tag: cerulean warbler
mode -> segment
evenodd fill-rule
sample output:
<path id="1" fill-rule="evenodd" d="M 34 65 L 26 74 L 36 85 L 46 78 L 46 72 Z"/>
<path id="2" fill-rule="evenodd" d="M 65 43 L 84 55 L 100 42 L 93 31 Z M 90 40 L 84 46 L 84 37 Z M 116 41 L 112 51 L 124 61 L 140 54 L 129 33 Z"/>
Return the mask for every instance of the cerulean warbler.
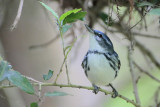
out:
<path id="1" fill-rule="evenodd" d="M 107 35 L 97 30 L 95 30 L 91 28 L 87 25 L 85 25 L 87 29 L 90 33 L 90 40 L 89 49 L 83 60 L 82 65 L 83 68 L 85 72 L 85 74 L 91 83 L 94 88 L 93 92 L 96 94 L 98 93 L 100 87 L 98 86 L 106 86 L 108 85 L 112 87 L 113 93 L 112 97 L 114 98 L 118 96 L 118 92 L 115 89 L 111 84 L 112 81 L 117 77 L 118 73 L 119 70 L 121 65 L 118 55 L 114 50 L 114 49 L 113 45 L 111 41 Z"/>

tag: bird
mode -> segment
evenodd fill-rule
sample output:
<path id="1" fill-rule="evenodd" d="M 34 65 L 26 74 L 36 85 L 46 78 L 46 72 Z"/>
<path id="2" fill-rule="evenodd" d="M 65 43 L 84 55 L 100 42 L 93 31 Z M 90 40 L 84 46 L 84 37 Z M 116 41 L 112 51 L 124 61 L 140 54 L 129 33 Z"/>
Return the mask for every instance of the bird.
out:
<path id="1" fill-rule="evenodd" d="M 110 86 L 112 89 L 113 95 L 112 93 L 112 98 L 116 98 L 118 95 L 118 93 L 111 83 L 118 75 L 118 73 L 120 69 L 121 63 L 118 55 L 115 51 L 113 45 L 113 44 L 109 38 L 106 34 L 98 30 L 95 30 L 91 28 L 86 24 L 85 25 L 86 29 L 88 30 L 90 34 L 89 37 L 89 47 L 88 51 L 84 57 L 84 58 L 81 65 L 84 70 L 85 74 L 92 85 L 94 89 L 93 88 L 93 93 L 97 94 L 98 93 L 101 86 Z"/>

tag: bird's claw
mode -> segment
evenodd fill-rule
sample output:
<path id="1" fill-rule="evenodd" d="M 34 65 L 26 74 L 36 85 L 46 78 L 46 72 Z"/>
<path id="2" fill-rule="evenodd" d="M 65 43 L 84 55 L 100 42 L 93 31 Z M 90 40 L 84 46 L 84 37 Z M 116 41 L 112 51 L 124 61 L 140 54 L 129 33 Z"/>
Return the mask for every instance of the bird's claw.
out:
<path id="1" fill-rule="evenodd" d="M 112 98 L 116 98 L 118 96 L 118 92 L 116 90 L 112 85 L 113 84 L 109 84 L 109 85 L 112 89 L 113 95 L 112 93 Z"/>
<path id="2" fill-rule="evenodd" d="M 95 85 L 93 85 L 94 89 L 93 88 L 93 93 L 97 94 L 99 91 L 100 87 L 98 87 Z"/>
<path id="3" fill-rule="evenodd" d="M 112 98 L 116 98 L 118 96 L 118 92 L 114 89 L 113 89 L 112 93 L 113 91 Z"/>

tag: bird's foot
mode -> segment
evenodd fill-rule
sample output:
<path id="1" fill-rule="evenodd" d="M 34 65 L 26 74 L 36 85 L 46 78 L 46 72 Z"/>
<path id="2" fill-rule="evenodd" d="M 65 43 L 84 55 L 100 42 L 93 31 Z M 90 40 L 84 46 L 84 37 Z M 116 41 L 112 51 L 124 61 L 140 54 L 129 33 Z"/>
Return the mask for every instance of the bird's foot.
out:
<path id="1" fill-rule="evenodd" d="M 118 96 L 118 92 L 116 90 L 112 85 L 113 84 L 109 84 L 109 85 L 112 89 L 113 95 L 112 93 L 112 98 L 116 98 Z"/>
<path id="2" fill-rule="evenodd" d="M 94 89 L 93 92 L 93 93 L 97 94 L 99 91 L 100 87 L 97 86 L 93 84 Z"/>

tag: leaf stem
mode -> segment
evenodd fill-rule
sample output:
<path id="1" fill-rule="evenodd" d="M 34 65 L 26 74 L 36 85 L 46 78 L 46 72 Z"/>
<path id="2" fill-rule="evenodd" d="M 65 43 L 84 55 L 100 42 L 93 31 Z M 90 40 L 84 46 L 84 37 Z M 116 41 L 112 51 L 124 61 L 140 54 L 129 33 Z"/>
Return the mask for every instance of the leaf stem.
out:
<path id="1" fill-rule="evenodd" d="M 65 51 L 64 42 L 62 28 L 62 26 L 59 22 L 59 27 L 60 35 L 62 43 L 63 51 L 64 59 L 60 69 L 59 73 L 58 73 L 54 83 L 56 83 L 58 78 L 59 78 L 60 73 L 61 75 L 62 69 L 65 63 L 65 65 L 66 71 L 68 84 L 72 84 L 70 82 L 70 80 L 68 72 L 67 59 L 66 54 L 65 56 Z"/>

